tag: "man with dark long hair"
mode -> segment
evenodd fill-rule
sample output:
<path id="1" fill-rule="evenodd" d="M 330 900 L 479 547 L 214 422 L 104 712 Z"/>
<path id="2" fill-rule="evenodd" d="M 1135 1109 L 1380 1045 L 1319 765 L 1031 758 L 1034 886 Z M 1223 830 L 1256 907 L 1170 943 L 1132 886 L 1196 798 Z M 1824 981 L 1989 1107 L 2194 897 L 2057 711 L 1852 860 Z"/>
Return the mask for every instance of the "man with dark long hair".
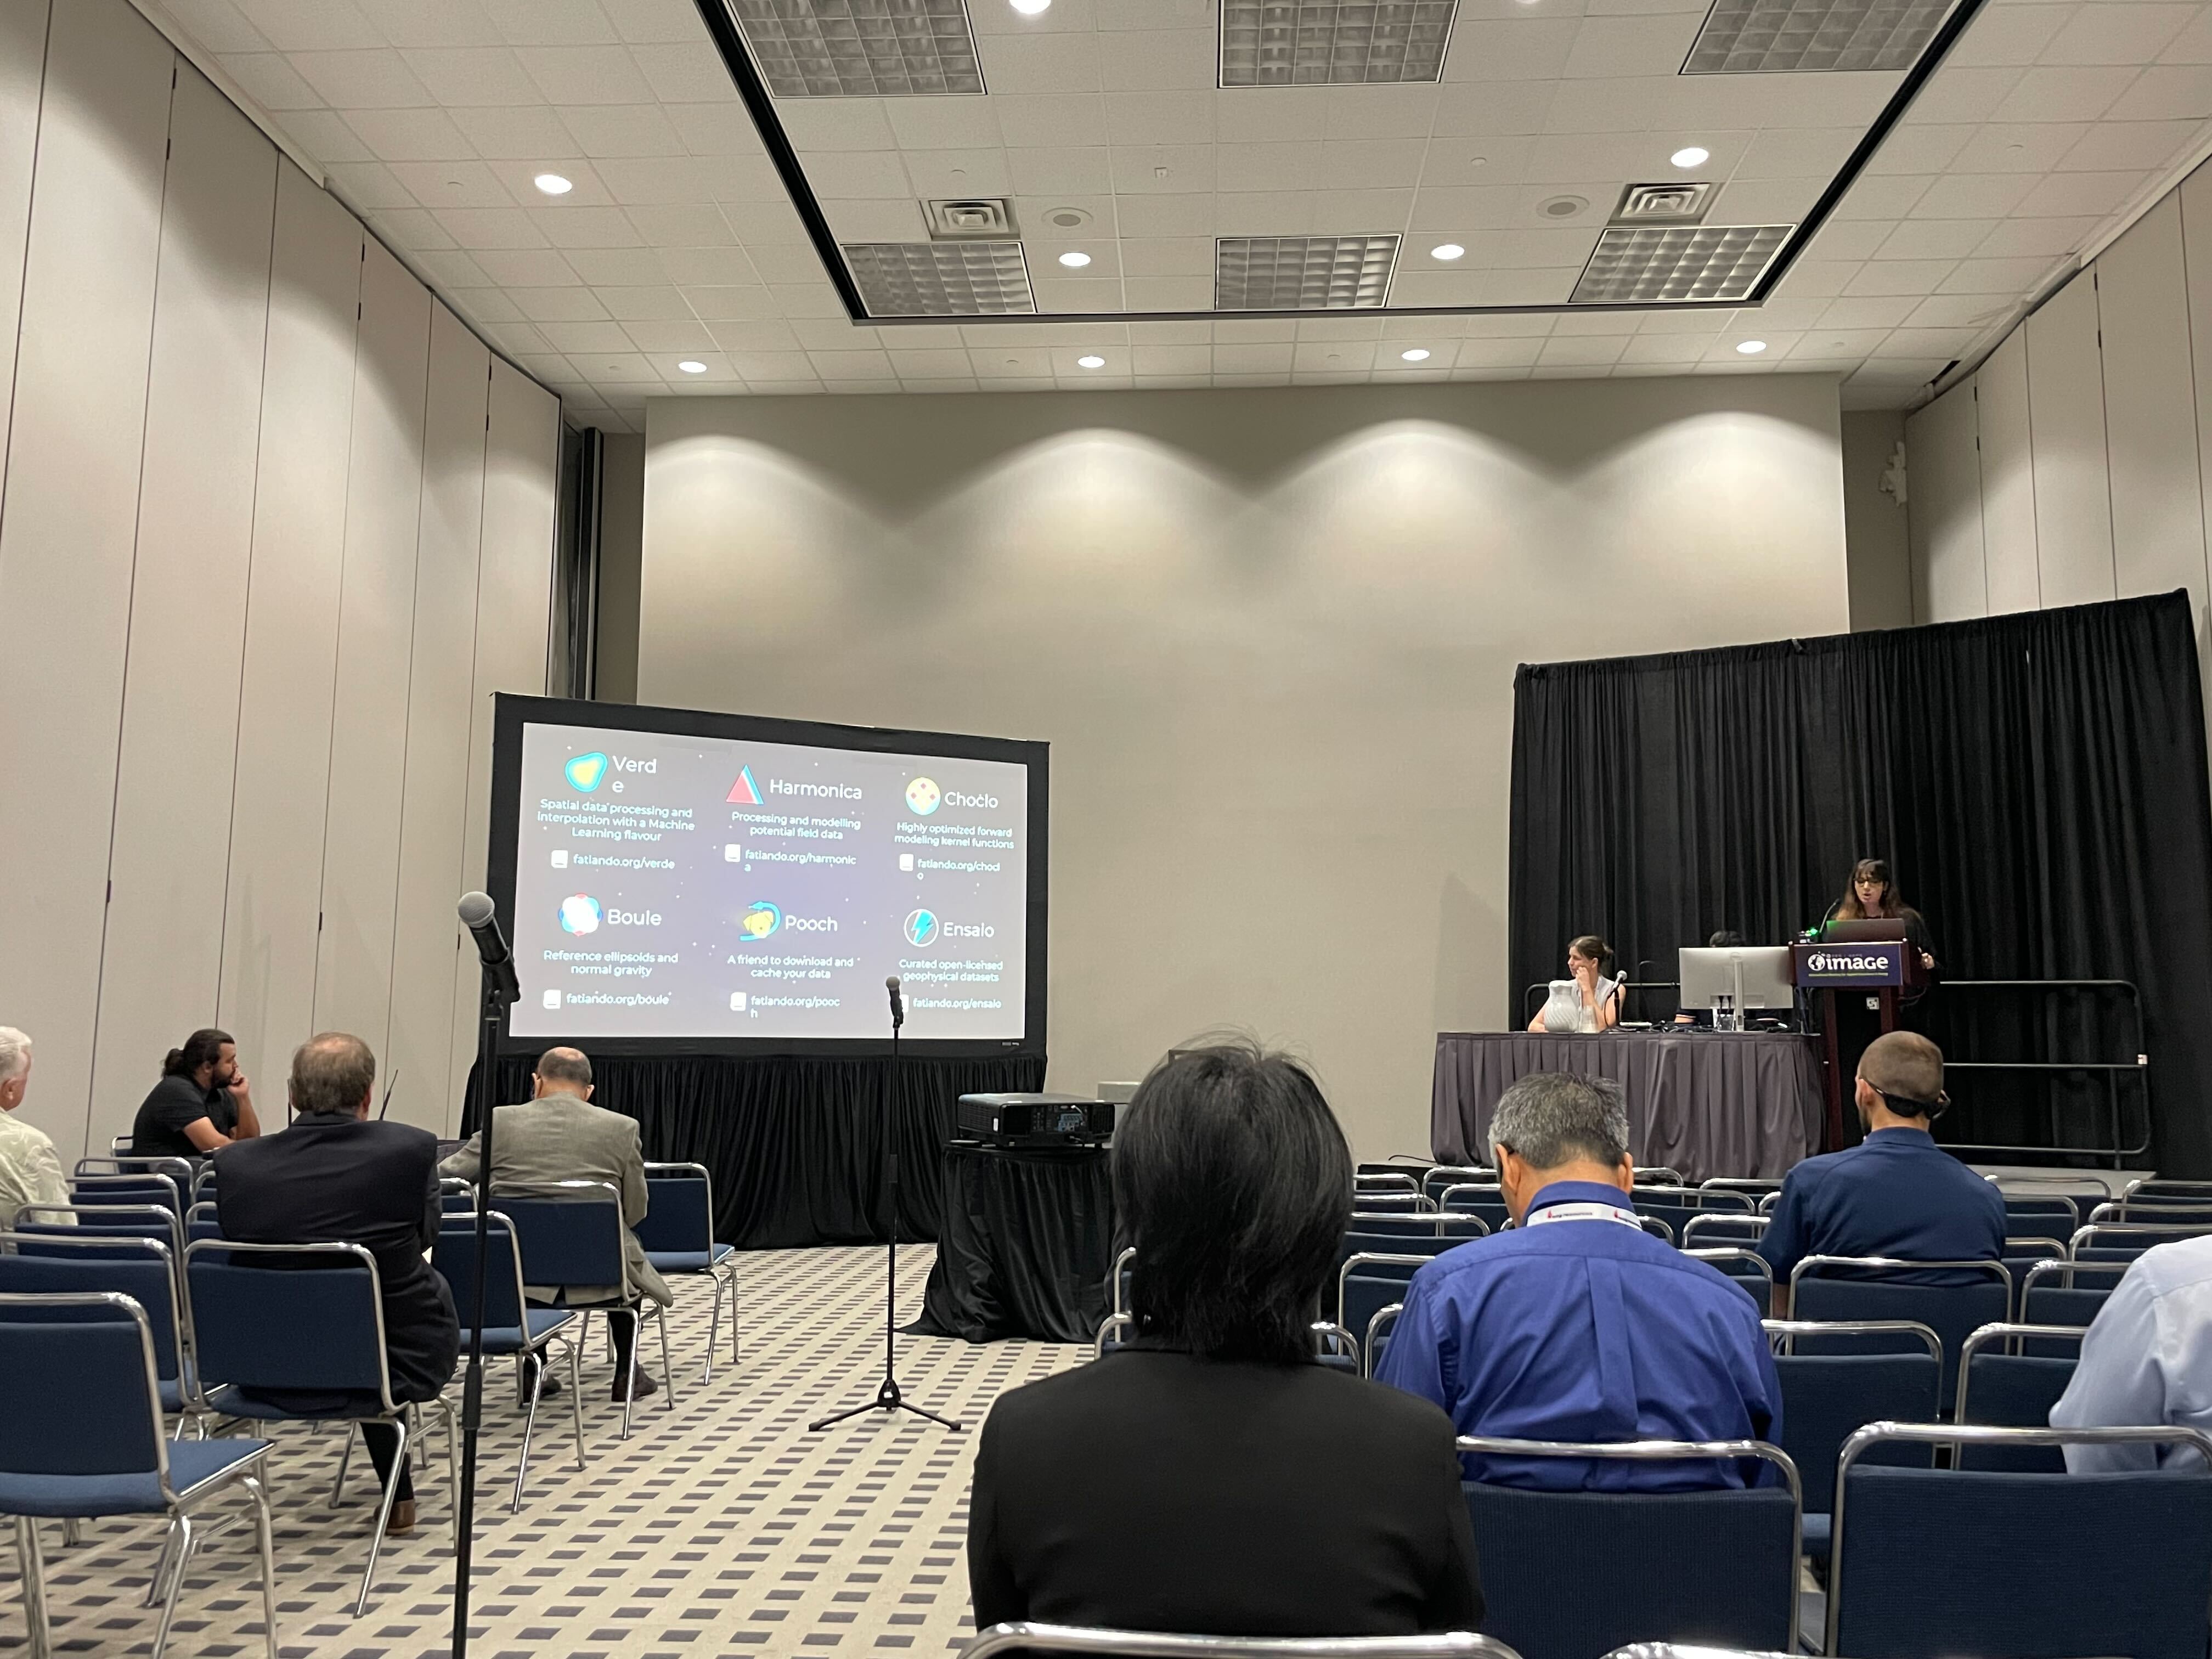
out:
<path id="1" fill-rule="evenodd" d="M 139 1107 L 133 1126 L 131 1153 L 142 1157 L 204 1157 L 236 1141 L 258 1138 L 261 1130 L 246 1078 L 238 1067 L 234 1042 L 228 1033 L 211 1027 L 194 1031 L 180 1047 L 167 1052 L 161 1078 Z"/>

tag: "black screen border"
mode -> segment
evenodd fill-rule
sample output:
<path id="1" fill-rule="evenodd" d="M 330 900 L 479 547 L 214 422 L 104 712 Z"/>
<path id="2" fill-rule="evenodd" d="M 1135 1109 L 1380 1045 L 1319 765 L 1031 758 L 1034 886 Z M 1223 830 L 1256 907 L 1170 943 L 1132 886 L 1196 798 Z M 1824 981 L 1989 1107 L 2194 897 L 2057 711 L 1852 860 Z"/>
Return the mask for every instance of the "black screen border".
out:
<path id="1" fill-rule="evenodd" d="M 514 936 L 515 860 L 520 811 L 523 727 L 535 723 L 748 742 L 767 742 L 871 752 L 900 752 L 1021 764 L 1028 774 L 1028 822 L 1024 1033 L 1019 1039 L 939 1038 L 901 1035 L 901 1049 L 942 1058 L 1045 1054 L 1048 864 L 1048 745 L 1047 742 L 801 720 L 773 717 L 500 693 L 495 695 L 486 888 L 510 939 Z M 888 1002 L 880 1038 L 593 1037 L 581 1042 L 593 1054 L 627 1057 L 779 1056 L 851 1057 L 882 1054 L 890 1043 Z M 504 1055 L 534 1052 L 550 1041 L 541 1036 L 516 1036 L 502 1026 L 498 1050 Z"/>

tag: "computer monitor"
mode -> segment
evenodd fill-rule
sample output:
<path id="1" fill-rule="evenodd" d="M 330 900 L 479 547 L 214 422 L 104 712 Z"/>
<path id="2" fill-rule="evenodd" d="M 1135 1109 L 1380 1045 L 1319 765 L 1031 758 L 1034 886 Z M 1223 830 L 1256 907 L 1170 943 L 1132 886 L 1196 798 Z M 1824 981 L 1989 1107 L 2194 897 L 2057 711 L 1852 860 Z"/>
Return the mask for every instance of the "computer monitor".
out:
<path id="1" fill-rule="evenodd" d="M 1733 998 L 1735 1009 L 1793 1009 L 1795 996 L 1793 955 L 1790 946 L 1747 946 L 1680 949 L 1679 952 L 1680 1005 L 1686 1010 L 1717 1006 L 1723 997 Z"/>
<path id="2" fill-rule="evenodd" d="M 1906 922 L 1896 918 L 1879 919 L 1836 919 L 1826 921 L 1817 931 L 1817 937 L 1822 943 L 1869 943 L 1900 941 L 1909 937 Z"/>

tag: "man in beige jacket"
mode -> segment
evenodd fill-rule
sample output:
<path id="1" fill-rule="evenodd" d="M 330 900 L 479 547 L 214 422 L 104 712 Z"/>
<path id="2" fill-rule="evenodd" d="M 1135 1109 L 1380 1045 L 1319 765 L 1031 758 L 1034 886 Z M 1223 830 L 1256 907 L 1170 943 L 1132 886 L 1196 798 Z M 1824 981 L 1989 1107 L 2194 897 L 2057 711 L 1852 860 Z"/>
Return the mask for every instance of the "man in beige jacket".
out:
<path id="1" fill-rule="evenodd" d="M 536 1066 L 532 1101 L 495 1108 L 494 1206 L 502 1192 L 526 1196 L 557 1196 L 562 1181 L 605 1182 L 621 1194 L 627 1285 L 552 1288 L 525 1286 L 532 1300 L 561 1300 L 565 1306 L 605 1308 L 615 1350 L 612 1398 L 624 1401 L 641 1297 L 649 1296 L 664 1307 L 672 1304 L 672 1294 L 631 1231 L 648 1211 L 639 1126 L 635 1119 L 590 1104 L 593 1075 L 588 1057 L 576 1048 L 562 1047 L 546 1050 Z M 442 1163 L 440 1174 L 475 1181 L 481 1164 L 479 1133 Z M 659 1382 L 641 1367 L 635 1374 L 638 1395 L 655 1393 Z M 545 1377 L 544 1393 L 556 1392 L 555 1378 Z"/>
<path id="2" fill-rule="evenodd" d="M 42 1131 L 13 1115 L 25 1097 L 32 1064 L 32 1039 L 15 1027 L 0 1026 L 0 1228 L 12 1227 L 18 1210 L 30 1205 L 65 1206 L 71 1201 L 65 1176 L 52 1139 Z"/>

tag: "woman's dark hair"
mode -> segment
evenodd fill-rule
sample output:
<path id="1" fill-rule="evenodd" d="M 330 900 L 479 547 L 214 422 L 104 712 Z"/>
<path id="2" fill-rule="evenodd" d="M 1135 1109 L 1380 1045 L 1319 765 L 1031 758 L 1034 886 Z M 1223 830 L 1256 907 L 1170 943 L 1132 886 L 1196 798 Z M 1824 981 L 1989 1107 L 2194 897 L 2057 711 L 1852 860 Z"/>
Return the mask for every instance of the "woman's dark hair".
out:
<path id="1" fill-rule="evenodd" d="M 1857 884 L 1863 878 L 1879 881 L 1884 889 L 1882 902 L 1887 915 L 1893 917 L 1901 915 L 1906 907 L 1898 891 L 1887 861 L 1877 857 L 1858 860 L 1847 883 L 1846 892 L 1833 914 L 1838 920 L 1865 920 L 1865 912 L 1857 895 Z"/>
<path id="2" fill-rule="evenodd" d="M 1121 1115 L 1115 1136 L 1112 1185 L 1134 1259 L 1131 1294 L 1139 1340 L 1210 1358 L 1289 1364 L 1310 1361 L 1320 1293 L 1332 1271 L 1352 1205 L 1353 1165 L 1345 1137 L 1312 1075 L 1297 1060 L 1241 1041 L 1175 1052 L 1153 1068 Z"/>
<path id="3" fill-rule="evenodd" d="M 235 1041 L 228 1032 L 212 1028 L 204 1028 L 193 1032 L 180 1048 L 168 1051 L 163 1067 L 163 1076 L 191 1076 L 201 1066 L 218 1061 L 222 1047 Z"/>
<path id="4" fill-rule="evenodd" d="M 1708 948 L 1715 949 L 1743 947 L 1747 943 L 1742 933 L 1731 929 L 1721 929 L 1714 932 L 1709 937 Z"/>
<path id="5" fill-rule="evenodd" d="M 1614 952 L 1608 944 L 1598 935 L 1581 935 L 1570 941 L 1569 951 L 1596 961 L 1601 975 L 1609 975 L 1614 963 Z"/>

